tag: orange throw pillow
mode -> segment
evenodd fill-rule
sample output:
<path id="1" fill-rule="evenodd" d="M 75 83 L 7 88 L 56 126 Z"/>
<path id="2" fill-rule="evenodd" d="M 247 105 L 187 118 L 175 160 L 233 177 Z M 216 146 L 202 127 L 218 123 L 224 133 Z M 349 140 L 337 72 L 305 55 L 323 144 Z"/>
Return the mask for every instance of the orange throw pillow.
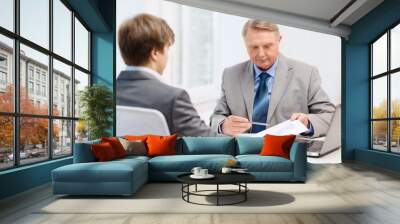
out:
<path id="1" fill-rule="evenodd" d="M 167 136 L 159 136 L 151 135 L 147 137 L 148 156 L 152 157 L 164 155 L 175 155 L 176 153 L 176 145 L 177 135 Z"/>
<path id="2" fill-rule="evenodd" d="M 123 137 L 126 138 L 124 139 L 131 141 L 136 141 L 140 140 L 141 141 L 146 142 L 146 138 L 147 139 L 149 135 L 135 136 L 131 135 L 127 135 Z"/>
<path id="3" fill-rule="evenodd" d="M 98 144 L 93 144 L 91 145 L 91 149 L 97 161 L 103 162 L 104 161 L 109 161 L 117 158 L 117 157 L 113 148 L 111 144 L 107 142 L 103 142 Z"/>
<path id="4" fill-rule="evenodd" d="M 290 150 L 293 143 L 296 137 L 295 135 L 279 136 L 277 136 L 269 135 L 268 134 L 264 136 L 264 142 L 263 147 L 260 153 L 260 155 L 265 156 L 278 156 L 283 157 L 287 159 L 290 159 Z"/>
<path id="5" fill-rule="evenodd" d="M 113 137 L 103 137 L 101 140 L 101 142 L 108 142 L 112 147 L 114 151 L 117 158 L 125 157 L 126 155 L 126 151 L 123 146 L 118 139 L 119 138 Z"/>

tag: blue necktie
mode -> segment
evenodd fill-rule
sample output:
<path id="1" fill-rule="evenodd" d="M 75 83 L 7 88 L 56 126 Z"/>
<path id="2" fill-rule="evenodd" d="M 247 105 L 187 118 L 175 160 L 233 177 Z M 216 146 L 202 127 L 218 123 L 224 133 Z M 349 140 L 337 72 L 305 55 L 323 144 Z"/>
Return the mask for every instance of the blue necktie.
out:
<path id="1" fill-rule="evenodd" d="M 267 83 L 270 76 L 267 72 L 263 72 L 259 75 L 260 79 L 260 80 L 258 88 L 255 95 L 253 107 L 252 121 L 255 122 L 266 123 L 267 119 L 268 108 L 269 104 L 268 89 Z M 253 123 L 252 128 L 252 133 L 256 133 L 265 130 L 266 126 L 258 125 L 254 125 Z"/>

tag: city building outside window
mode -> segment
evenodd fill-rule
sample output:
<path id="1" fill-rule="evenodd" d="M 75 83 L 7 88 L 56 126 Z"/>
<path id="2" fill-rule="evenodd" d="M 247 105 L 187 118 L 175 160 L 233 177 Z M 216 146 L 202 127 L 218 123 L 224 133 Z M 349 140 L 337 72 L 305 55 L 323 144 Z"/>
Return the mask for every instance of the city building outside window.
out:
<path id="1" fill-rule="evenodd" d="M 29 78 L 29 79 L 33 80 L 34 79 L 34 75 L 33 68 L 32 66 L 29 66 L 29 72 L 28 70 Z"/>
<path id="2" fill-rule="evenodd" d="M 36 72 L 36 80 L 39 81 L 40 81 L 40 70 L 37 69 Z"/>
<path id="3" fill-rule="evenodd" d="M 7 59 L 6 55 L 0 54 L 0 67 L 2 68 L 6 68 L 7 66 Z"/>
<path id="4" fill-rule="evenodd" d="M 8 62 L 7 60 L 7 56 L 3 54 L 0 54 L 0 91 L 5 91 L 7 83 L 7 66 Z"/>
<path id="5" fill-rule="evenodd" d="M 45 98 L 46 94 L 46 86 L 42 86 L 42 96 L 44 96 Z"/>
<path id="6" fill-rule="evenodd" d="M 40 95 L 41 94 L 40 85 L 41 84 L 36 84 L 36 95 Z"/>
<path id="7" fill-rule="evenodd" d="M 29 94 L 33 94 L 34 92 L 34 85 L 32 81 L 29 81 L 28 84 Z"/>
<path id="8" fill-rule="evenodd" d="M 6 85 L 7 83 L 7 75 L 4 71 L 0 71 L 0 84 L 2 85 Z"/>

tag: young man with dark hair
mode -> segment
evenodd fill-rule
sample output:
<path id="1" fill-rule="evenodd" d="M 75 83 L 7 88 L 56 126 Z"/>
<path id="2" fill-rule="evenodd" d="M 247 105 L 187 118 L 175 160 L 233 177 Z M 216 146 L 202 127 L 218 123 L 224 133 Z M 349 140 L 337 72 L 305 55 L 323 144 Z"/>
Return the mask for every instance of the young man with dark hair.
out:
<path id="1" fill-rule="evenodd" d="M 163 114 L 167 122 L 170 132 L 179 136 L 214 136 L 216 133 L 209 128 L 200 117 L 191 102 L 189 96 L 185 90 L 173 87 L 164 83 L 159 79 L 163 72 L 167 64 L 169 47 L 174 43 L 174 33 L 167 23 L 161 18 L 148 14 L 140 14 L 127 20 L 119 27 L 118 34 L 118 42 L 122 57 L 127 66 L 126 70 L 122 71 L 117 79 L 117 105 L 140 107 L 158 110 Z"/>

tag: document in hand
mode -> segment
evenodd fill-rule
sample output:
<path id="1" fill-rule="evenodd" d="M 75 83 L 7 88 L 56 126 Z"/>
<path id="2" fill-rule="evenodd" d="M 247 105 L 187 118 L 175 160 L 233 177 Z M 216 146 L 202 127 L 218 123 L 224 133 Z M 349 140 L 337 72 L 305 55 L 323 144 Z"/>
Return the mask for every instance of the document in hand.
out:
<path id="1" fill-rule="evenodd" d="M 240 134 L 237 136 L 250 137 L 262 137 L 266 135 L 266 134 L 279 136 L 288 135 L 297 135 L 304 132 L 308 131 L 304 124 L 297 120 L 287 120 L 285 121 L 265 130 L 257 133 L 248 133 Z"/>

